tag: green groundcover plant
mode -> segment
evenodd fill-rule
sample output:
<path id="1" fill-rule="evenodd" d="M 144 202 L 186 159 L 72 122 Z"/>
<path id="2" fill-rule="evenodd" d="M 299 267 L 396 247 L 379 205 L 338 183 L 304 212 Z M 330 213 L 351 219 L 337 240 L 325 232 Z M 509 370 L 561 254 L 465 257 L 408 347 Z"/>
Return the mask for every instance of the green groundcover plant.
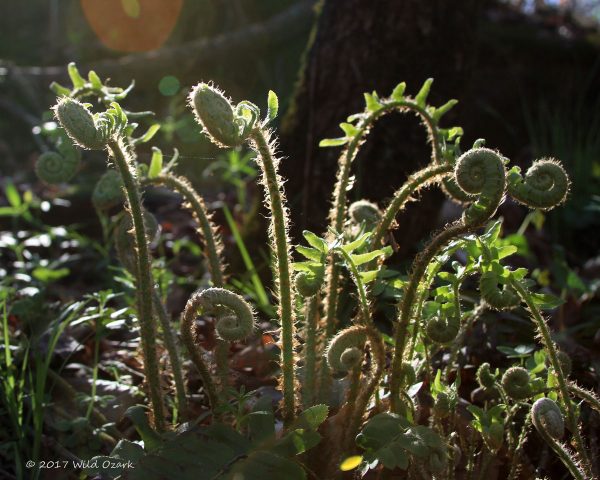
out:
<path id="1" fill-rule="evenodd" d="M 108 169 L 93 192 L 94 205 L 101 210 L 120 204 L 125 206 L 114 235 L 118 258 L 136 280 L 136 315 L 139 321 L 149 409 L 137 406 L 127 411 L 143 442 L 121 439 L 109 457 L 96 457 L 87 467 L 87 473 L 130 479 L 271 479 L 331 478 L 393 474 L 395 478 L 483 478 L 493 458 L 500 458 L 510 479 L 517 479 L 525 459 L 523 448 L 534 429 L 576 479 L 592 478 L 592 451 L 580 428 L 583 404 L 600 411 L 599 398 L 570 380 L 570 358 L 555 345 L 542 311 L 557 306 L 557 298 L 538 292 L 526 269 L 507 266 L 503 260 L 517 250 L 501 238 L 501 220 L 493 220 L 500 204 L 508 197 L 532 209 L 549 210 L 565 202 L 570 180 L 558 160 L 540 159 L 524 172 L 480 139 L 464 153 L 461 147 L 462 128 L 443 128 L 439 122 L 456 103 L 454 99 L 437 108 L 426 103 L 432 80 L 427 80 L 415 96 L 408 96 L 401 82 L 388 97 L 365 93 L 365 109 L 341 123 L 342 137 L 321 141 L 321 147 L 341 147 L 327 230 L 322 236 L 305 230 L 303 245 L 292 245 L 288 234 L 289 220 L 276 137 L 270 126 L 278 112 L 278 97 L 269 91 L 265 116 L 251 101 L 234 104 L 216 86 L 201 82 L 190 91 L 189 102 L 204 135 L 221 148 L 247 146 L 256 153 L 269 219 L 274 297 L 277 304 L 280 406 L 231 389 L 228 356 L 231 342 L 242 342 L 257 331 L 256 313 L 249 301 L 227 287 L 229 273 L 223 261 L 221 237 L 201 196 L 183 175 L 176 173 L 176 159 L 164 165 L 162 152 L 155 147 L 149 166 L 137 161 L 136 146 L 151 141 L 157 126 L 136 137 L 138 113 L 125 111 L 120 104 L 132 90 L 106 86 L 92 70 L 85 80 L 73 64 L 68 66 L 73 88 L 52 85 L 59 98 L 53 111 L 65 134 L 56 136 L 56 151 L 41 154 L 35 170 L 40 178 L 47 183 L 69 182 L 82 160 L 80 150 L 102 150 L 108 154 Z M 143 190 L 149 186 L 161 186 L 179 193 L 196 221 L 213 286 L 194 292 L 181 314 L 180 336 L 174 335 L 152 275 L 150 243 L 157 233 L 157 222 L 143 204 Z M 376 121 L 392 112 L 415 113 L 427 131 L 432 154 L 427 166 L 412 174 L 384 206 L 365 199 L 348 205 L 353 163 Z M 530 318 L 541 347 L 504 372 L 485 363 L 478 366 L 477 379 L 486 399 L 481 408 L 461 399 L 457 360 L 468 330 L 487 313 L 506 310 Z M 449 198 L 465 207 L 461 217 L 434 234 L 416 257 L 406 277 L 385 265 L 393 247 L 387 244 L 398 214 L 424 187 L 439 186 Z M 168 351 L 177 407 L 183 422 L 175 429 L 169 420 L 156 349 L 158 331 Z M 181 355 L 189 358 L 201 376 L 203 397 L 211 413 L 195 419 L 189 406 L 192 397 L 183 380 Z M 217 341 L 213 352 L 205 351 L 197 340 L 195 327 L 198 316 L 215 318 Z M 374 320 L 374 312 L 394 304 L 393 336 L 385 335 Z M 467 298 L 460 293 L 464 285 L 475 285 L 476 295 Z M 236 397 L 243 408 L 233 407 Z M 431 359 L 445 358 L 443 365 Z"/>

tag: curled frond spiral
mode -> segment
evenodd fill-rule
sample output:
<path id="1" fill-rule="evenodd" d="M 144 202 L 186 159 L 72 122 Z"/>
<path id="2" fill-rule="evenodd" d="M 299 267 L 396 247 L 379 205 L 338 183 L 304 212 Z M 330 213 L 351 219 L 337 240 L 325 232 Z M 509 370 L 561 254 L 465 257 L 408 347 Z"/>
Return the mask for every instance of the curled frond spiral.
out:
<path id="1" fill-rule="evenodd" d="M 508 284 L 501 284 L 501 280 L 498 274 L 491 270 L 489 270 L 481 275 L 479 284 L 481 296 L 490 307 L 499 310 L 507 309 L 519 305 L 520 299 L 516 291 Z"/>
<path id="2" fill-rule="evenodd" d="M 92 202 L 97 209 L 108 209 L 123 203 L 125 198 L 121 176 L 114 170 L 108 170 L 101 177 L 96 184 L 92 193 Z"/>
<path id="3" fill-rule="evenodd" d="M 349 216 L 352 222 L 359 225 L 364 222 L 368 230 L 372 229 L 379 221 L 382 216 L 382 212 L 376 204 L 367 200 L 363 199 L 350 204 L 348 211 Z"/>
<path id="4" fill-rule="evenodd" d="M 552 399 L 544 397 L 537 400 L 532 407 L 532 423 L 539 432 L 543 431 L 555 439 L 558 440 L 562 438 L 564 434 L 564 420 L 562 412 L 556 403 Z"/>
<path id="5" fill-rule="evenodd" d="M 345 372 L 350 370 L 362 363 L 364 352 L 364 344 L 367 337 L 366 333 L 367 329 L 361 326 L 354 326 L 341 331 L 332 339 L 327 349 L 326 354 L 327 361 L 332 370 Z"/>
<path id="6" fill-rule="evenodd" d="M 501 383 L 504 390 L 508 396 L 515 400 L 524 400 L 532 395 L 532 391 L 531 380 L 528 371 L 522 367 L 511 367 L 503 375 Z"/>
<path id="7" fill-rule="evenodd" d="M 485 389 L 489 389 L 494 387 L 496 380 L 496 375 L 491 372 L 490 364 L 486 362 L 481 364 L 476 373 L 477 380 L 480 386 Z"/>
<path id="8" fill-rule="evenodd" d="M 426 329 L 427 337 L 436 343 L 445 344 L 452 342 L 458 334 L 460 327 L 460 319 L 453 315 L 440 315 L 432 318 L 427 322 Z"/>
<path id="9" fill-rule="evenodd" d="M 545 210 L 551 209 L 559 205 L 565 201 L 569 190 L 569 179 L 563 167 L 558 161 L 551 159 L 543 159 L 535 162 L 527 171 L 523 178 L 518 167 L 514 167 L 509 173 L 507 177 L 509 194 L 518 202 L 530 207 Z"/>
<path id="10" fill-rule="evenodd" d="M 72 140 L 84 149 L 95 150 L 103 150 L 107 145 L 109 138 L 106 134 L 106 131 L 100 128 L 92 114 L 84 104 L 74 99 L 67 97 L 63 97 L 54 108 L 54 112 L 61 125 Z"/>
<path id="11" fill-rule="evenodd" d="M 303 297 L 308 298 L 313 296 L 317 294 L 321 287 L 323 283 L 324 279 L 324 275 L 312 275 L 308 272 L 300 272 L 294 277 L 294 282 L 297 292 Z"/>
<path id="12" fill-rule="evenodd" d="M 253 331 L 255 327 L 255 318 L 253 310 L 250 306 L 242 297 L 231 291 L 223 288 L 209 288 L 201 292 L 197 298 L 197 305 L 204 312 L 213 311 L 221 313 L 216 324 L 216 331 L 221 338 L 228 341 L 238 341 L 247 338 Z M 222 314 L 222 306 L 234 313 L 232 314 Z"/>
<path id="13" fill-rule="evenodd" d="M 45 152 L 40 155 L 37 160 L 35 166 L 35 171 L 39 179 L 48 184 L 57 184 L 69 181 L 75 174 L 80 164 L 79 155 L 66 155 L 64 156 L 57 152 Z"/>
<path id="14" fill-rule="evenodd" d="M 468 225 L 476 225 L 484 222 L 493 215 L 501 202 L 505 191 L 505 180 L 504 157 L 492 150 L 485 148 L 476 148 L 470 150 L 461 156 L 457 161 L 455 169 L 455 176 L 458 186 L 466 193 L 477 197 L 475 201 L 463 212 L 463 222 Z"/>
<path id="15" fill-rule="evenodd" d="M 572 361 L 570 357 L 567 353 L 563 351 L 557 350 L 556 354 L 559 362 L 562 373 L 566 378 L 571 374 L 572 368 Z M 547 366 L 551 366 L 551 361 L 550 363 L 548 356 L 545 362 Z"/>

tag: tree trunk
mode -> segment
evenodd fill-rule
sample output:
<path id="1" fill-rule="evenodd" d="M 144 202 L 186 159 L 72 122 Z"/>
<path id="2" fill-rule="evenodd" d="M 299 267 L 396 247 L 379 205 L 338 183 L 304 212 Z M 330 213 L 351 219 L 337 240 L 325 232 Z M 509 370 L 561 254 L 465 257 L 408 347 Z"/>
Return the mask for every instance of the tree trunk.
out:
<path id="1" fill-rule="evenodd" d="M 438 106 L 450 98 L 460 98 L 472 65 L 475 52 L 476 25 L 482 0 L 451 2 L 443 0 L 382 0 L 375 2 L 368 0 L 326 0 L 320 5 L 321 9 L 306 56 L 295 94 L 282 126 L 281 150 L 288 157 L 282 164 L 283 174 L 290 180 L 286 188 L 293 207 L 294 234 L 306 228 L 319 232 L 324 231 L 340 148 L 318 148 L 320 139 L 340 136 L 338 125 L 350 114 L 361 111 L 364 106 L 363 93 L 375 90 L 382 96 L 388 96 L 397 83 L 407 81 L 407 94 L 414 95 L 429 76 L 436 79 L 428 101 Z M 356 180 L 350 199 L 368 198 L 383 206 L 409 174 L 428 163 L 430 155 L 424 130 L 413 116 L 405 118 L 393 115 L 380 121 L 369 137 L 354 165 Z M 417 214 L 410 207 L 402 219 L 400 235 L 404 253 L 434 225 L 442 196 L 438 191 L 424 193 Z M 458 116 L 454 111 L 447 116 L 445 125 L 452 126 Z"/>

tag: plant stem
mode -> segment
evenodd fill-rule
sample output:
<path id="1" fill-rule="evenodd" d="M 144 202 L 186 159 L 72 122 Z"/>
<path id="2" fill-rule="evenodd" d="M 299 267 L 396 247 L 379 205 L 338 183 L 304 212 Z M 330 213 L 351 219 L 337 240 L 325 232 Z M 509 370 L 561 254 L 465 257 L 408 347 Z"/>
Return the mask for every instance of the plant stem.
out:
<path id="1" fill-rule="evenodd" d="M 128 205 L 128 211 L 132 219 L 137 253 L 137 271 L 138 289 L 136 297 L 137 303 L 137 309 L 140 325 L 142 347 L 144 358 L 144 367 L 150 395 L 155 426 L 159 432 L 165 430 L 165 422 L 156 349 L 156 331 L 155 320 L 152 314 L 152 281 L 150 267 L 150 257 L 146 235 L 141 203 L 141 197 L 135 177 L 135 167 L 125 152 L 125 148 L 119 140 L 111 140 L 108 145 L 114 159 L 115 165 L 122 178 Z"/>
<path id="2" fill-rule="evenodd" d="M 420 189 L 439 180 L 439 177 L 453 171 L 453 165 L 447 164 L 434 164 L 412 174 L 398 191 L 394 195 L 393 199 L 386 209 L 370 240 L 372 246 L 378 247 L 386 234 L 391 228 L 395 220 L 396 216 L 403 208 L 412 195 Z"/>
<path id="3" fill-rule="evenodd" d="M 412 314 L 418 287 L 424 275 L 428 264 L 448 242 L 457 237 L 465 234 L 473 230 L 475 226 L 457 223 L 446 228 L 431 240 L 427 246 L 413 262 L 412 271 L 409 282 L 406 288 L 399 308 L 400 312 L 399 321 L 396 327 L 395 336 L 395 348 L 392 362 L 391 385 L 391 400 L 392 410 L 397 413 L 399 406 L 398 402 L 399 396 L 399 392 L 402 381 L 402 363 L 407 340 L 407 333 L 408 327 L 412 318 Z M 413 326 L 418 329 L 418 323 Z"/>
<path id="4" fill-rule="evenodd" d="M 154 178 L 144 180 L 146 184 L 161 185 L 176 191 L 185 199 L 187 208 L 191 211 L 193 216 L 199 227 L 199 234 L 204 243 L 204 252 L 207 259 L 213 285 L 219 287 L 224 287 L 224 264 L 221 254 L 223 247 L 218 230 L 212 219 L 202 198 L 187 179 L 170 173 L 165 173 Z M 227 385 L 229 372 L 228 361 L 229 343 L 221 339 L 217 339 L 215 357 L 216 369 L 222 394 Z"/>
<path id="5" fill-rule="evenodd" d="M 193 330 L 193 325 L 199 305 L 199 296 L 193 294 L 188 301 L 182 315 L 180 329 L 183 342 L 186 346 L 192 361 L 196 367 L 201 377 L 204 389 L 208 398 L 210 406 L 213 412 L 219 407 L 219 397 L 209 370 L 203 358 L 202 352 L 195 342 Z"/>
<path id="6" fill-rule="evenodd" d="M 303 405 L 304 409 L 311 407 L 315 401 L 316 362 L 316 340 L 317 334 L 316 334 L 318 319 L 319 298 L 318 294 L 308 298 L 305 308 L 305 326 L 304 365 L 305 373 L 304 377 L 303 400 Z"/>
<path id="7" fill-rule="evenodd" d="M 160 321 L 164 340 L 171 366 L 176 391 L 177 405 L 178 412 L 183 412 L 186 407 L 186 395 L 181 366 L 179 351 L 177 345 L 168 315 L 162 302 L 159 294 L 156 288 L 153 288 L 153 304 L 156 315 Z"/>
<path id="8" fill-rule="evenodd" d="M 536 325 L 538 331 L 542 339 L 542 342 L 549 357 L 557 379 L 559 388 L 566 410 L 571 432 L 575 443 L 576 450 L 582 462 L 585 473 L 590 476 L 590 462 L 578 426 L 577 417 L 570 398 L 567 382 L 563 374 L 561 365 L 558 358 L 556 349 L 552 340 L 549 329 L 547 325 L 531 295 L 522 284 L 518 281 L 511 279 L 511 284 L 526 304 Z M 560 456 L 560 454 L 555 447 L 556 441 L 552 441 L 555 443 L 549 442 Z"/>
<path id="9" fill-rule="evenodd" d="M 186 201 L 190 210 L 199 226 L 199 232 L 204 243 L 204 248 L 210 270 L 212 283 L 217 287 L 223 287 L 224 283 L 224 279 L 223 264 L 221 254 L 223 247 L 217 228 L 213 222 L 211 216 L 208 212 L 203 200 L 194 189 L 187 179 L 168 173 L 149 179 L 145 179 L 144 183 L 156 185 L 162 185 L 175 191 L 181 195 Z"/>
<path id="10" fill-rule="evenodd" d="M 293 421 L 295 414 L 295 374 L 293 296 L 291 281 L 288 230 L 288 222 L 286 209 L 284 205 L 285 198 L 277 170 L 277 161 L 274 151 L 274 146 L 268 137 L 268 133 L 259 127 L 253 130 L 250 135 L 252 146 L 259 155 L 259 162 L 263 175 L 263 183 L 268 193 L 268 202 L 271 212 L 270 232 L 273 238 L 272 246 L 276 257 L 276 268 L 274 268 L 275 284 L 279 300 L 279 314 L 281 326 L 281 340 L 282 358 L 281 362 L 282 374 L 283 406 L 283 416 L 284 422 L 287 426 Z"/>
<path id="11" fill-rule="evenodd" d="M 406 99 L 397 101 L 387 100 L 379 110 L 366 114 L 356 126 L 358 130 L 349 142 L 338 160 L 338 169 L 330 213 L 329 212 L 330 229 L 337 234 L 342 232 L 345 220 L 347 207 L 347 194 L 352 163 L 356 157 L 361 146 L 374 123 L 381 117 L 393 111 L 405 112 L 412 111 L 420 116 L 427 130 L 432 146 L 432 164 L 442 164 L 442 154 L 437 123 L 429 113 L 410 99 Z M 334 335 L 336 328 L 337 310 L 339 283 L 339 267 L 336 263 L 334 253 L 329 258 L 325 284 L 325 333 L 327 342 Z M 320 383 L 321 397 L 327 399 L 330 382 L 328 369 L 324 366 L 320 373 Z M 399 199 L 394 208 L 400 208 L 407 198 L 403 200 Z M 390 210 L 389 215 L 393 216 Z"/>

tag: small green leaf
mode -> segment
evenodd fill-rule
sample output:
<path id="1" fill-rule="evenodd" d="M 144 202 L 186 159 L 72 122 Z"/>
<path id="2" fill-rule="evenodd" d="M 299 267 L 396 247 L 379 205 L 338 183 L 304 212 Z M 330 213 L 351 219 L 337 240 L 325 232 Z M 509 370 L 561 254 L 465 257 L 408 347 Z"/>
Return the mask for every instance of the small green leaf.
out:
<path id="1" fill-rule="evenodd" d="M 366 109 L 371 112 L 375 112 L 379 110 L 382 106 L 380 102 L 376 92 L 372 92 L 374 93 L 364 93 L 364 96 L 366 105 Z"/>
<path id="2" fill-rule="evenodd" d="M 415 98 L 415 103 L 422 108 L 424 108 L 430 91 L 431 85 L 433 82 L 433 78 L 428 78 L 423 85 L 418 93 Z"/>
<path id="3" fill-rule="evenodd" d="M 74 88 L 76 89 L 84 87 L 85 83 L 84 78 L 80 74 L 74 62 L 69 63 L 67 68 L 68 70 L 68 74 L 70 78 Z"/>
<path id="4" fill-rule="evenodd" d="M 343 145 L 347 143 L 348 139 L 347 137 L 341 137 L 343 138 L 338 138 L 324 139 L 319 142 L 319 147 L 332 147 L 339 146 Z"/>
<path id="5" fill-rule="evenodd" d="M 314 248 L 325 254 L 328 252 L 328 246 L 326 241 L 315 234 L 307 230 L 303 231 L 303 235 L 307 242 Z"/>
<path id="6" fill-rule="evenodd" d="M 394 100 L 399 101 L 403 99 L 403 95 L 405 91 L 406 87 L 406 83 L 404 82 L 400 82 L 394 89 L 390 97 Z"/>
<path id="7" fill-rule="evenodd" d="M 557 307 L 565 303 L 565 300 L 552 294 L 534 293 L 531 295 L 534 302 L 539 308 L 544 309 L 552 309 Z"/>
<path id="8" fill-rule="evenodd" d="M 71 93 L 70 89 L 67 88 L 63 86 L 56 82 L 52 82 L 49 87 L 51 91 L 52 91 L 58 96 L 69 96 Z"/>
<path id="9" fill-rule="evenodd" d="M 454 107 L 458 102 L 459 101 L 455 99 L 451 99 L 445 104 L 435 109 L 435 110 L 432 116 L 436 122 L 440 122 L 439 121 L 443 115 L 444 115 Z"/>
<path id="10" fill-rule="evenodd" d="M 161 125 L 159 124 L 152 124 L 148 129 L 144 135 L 140 137 L 135 140 L 135 144 L 145 143 L 151 140 L 161 127 Z"/>
<path id="11" fill-rule="evenodd" d="M 93 88 L 97 89 L 101 89 L 103 85 L 99 77 L 96 73 L 95 71 L 91 70 L 88 73 L 88 79 Z"/>
<path id="12" fill-rule="evenodd" d="M 381 256 L 385 257 L 391 254 L 393 250 L 391 246 L 386 246 L 385 248 L 362 254 L 351 255 L 352 260 L 355 266 L 359 266 L 369 262 Z"/>
<path id="13" fill-rule="evenodd" d="M 319 404 L 311 407 L 301 412 L 296 421 L 295 425 L 314 430 L 318 429 L 318 428 L 327 418 L 329 410 L 328 406 L 323 404 Z"/>
<path id="14" fill-rule="evenodd" d="M 45 283 L 53 282 L 69 275 L 70 271 L 68 268 L 54 269 L 43 267 L 36 267 L 32 273 L 33 277 L 42 282 Z"/>
<path id="15" fill-rule="evenodd" d="M 21 198 L 17 189 L 12 182 L 8 181 L 5 188 L 5 194 L 7 199 L 9 203 L 12 207 L 17 208 L 21 206 L 22 202 Z"/>
<path id="16" fill-rule="evenodd" d="M 359 237 L 355 240 L 347 244 L 342 246 L 341 249 L 345 251 L 347 253 L 351 253 L 351 252 L 360 248 L 363 246 L 371 235 L 371 232 L 365 232 Z"/>
<path id="17" fill-rule="evenodd" d="M 148 172 L 148 178 L 152 179 L 158 177 L 162 171 L 163 159 L 163 155 L 161 150 L 156 147 L 152 147 L 153 154 L 152 155 L 150 165 Z"/>
<path id="18" fill-rule="evenodd" d="M 460 127 L 456 126 L 448 130 L 448 140 L 452 140 L 456 137 L 461 137 L 464 133 L 463 129 Z"/>
<path id="19" fill-rule="evenodd" d="M 303 256 L 307 258 L 316 262 L 321 262 L 323 254 L 319 251 L 317 249 L 301 246 L 296 246 L 296 251 Z"/>
<path id="20" fill-rule="evenodd" d="M 377 270 L 373 270 L 369 271 L 363 272 L 358 272 L 364 284 L 367 284 L 373 282 L 377 277 L 379 271 Z"/>
<path id="21" fill-rule="evenodd" d="M 278 113 L 279 106 L 278 99 L 277 95 L 271 90 L 269 90 L 268 97 L 268 103 L 267 118 L 268 122 L 269 122 L 275 119 Z"/>
<path id="22" fill-rule="evenodd" d="M 351 138 L 356 136 L 358 134 L 359 130 L 357 127 L 350 123 L 342 123 L 341 122 L 340 127 L 344 132 L 346 136 Z"/>

